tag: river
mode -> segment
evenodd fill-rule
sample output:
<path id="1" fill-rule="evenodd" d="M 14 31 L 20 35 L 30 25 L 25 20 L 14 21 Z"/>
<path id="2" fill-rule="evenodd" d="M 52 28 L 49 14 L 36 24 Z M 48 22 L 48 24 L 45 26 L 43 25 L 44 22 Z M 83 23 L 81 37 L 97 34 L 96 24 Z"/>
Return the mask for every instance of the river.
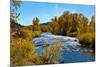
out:
<path id="1" fill-rule="evenodd" d="M 52 45 L 58 40 L 62 41 L 61 42 L 61 47 L 62 49 L 61 54 L 58 60 L 59 63 L 62 62 L 62 59 L 64 63 L 68 63 L 81 62 L 88 62 L 95 61 L 95 56 L 91 55 L 91 53 L 87 50 L 89 49 L 83 48 L 78 47 L 82 45 L 80 44 L 78 39 L 73 37 L 64 36 L 54 35 L 48 32 L 43 32 L 41 35 L 41 37 L 34 38 L 33 41 L 35 43 L 35 47 L 38 54 L 41 55 L 43 53 L 43 49 L 45 48 L 42 48 L 48 44 L 51 44 Z"/>

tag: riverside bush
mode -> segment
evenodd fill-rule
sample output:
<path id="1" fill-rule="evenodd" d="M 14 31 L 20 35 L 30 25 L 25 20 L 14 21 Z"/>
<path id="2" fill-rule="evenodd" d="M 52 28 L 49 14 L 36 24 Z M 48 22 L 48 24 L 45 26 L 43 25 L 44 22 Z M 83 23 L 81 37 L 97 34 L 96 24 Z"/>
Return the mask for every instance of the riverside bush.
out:
<path id="1" fill-rule="evenodd" d="M 31 41 L 26 39 L 19 38 L 17 39 L 13 39 L 12 37 L 11 42 L 10 49 L 11 47 L 10 53 L 11 57 L 10 62 L 11 60 L 11 65 L 19 65 L 17 66 L 22 65 L 33 64 L 33 61 L 36 56 L 35 49 L 35 48 Z"/>
<path id="2" fill-rule="evenodd" d="M 61 49 L 60 45 L 61 47 L 61 43 L 59 42 L 55 43 L 53 46 L 49 45 L 44 48 L 45 51 L 44 51 L 43 55 L 39 56 L 36 52 L 35 47 L 32 41 L 34 35 L 34 37 L 40 36 L 40 32 L 36 31 L 33 32 L 29 30 L 22 30 L 25 34 L 26 32 L 24 39 L 23 36 L 17 37 L 16 35 L 18 33 L 14 34 L 16 33 L 11 33 L 11 41 L 10 44 L 11 42 L 10 47 L 10 55 L 11 59 L 10 57 L 11 66 L 14 66 L 12 65 L 16 66 L 27 65 L 34 64 L 38 65 L 36 64 L 52 64 L 56 62 L 60 54 Z M 16 37 L 13 37 L 12 35 L 16 36 Z"/>
<path id="3" fill-rule="evenodd" d="M 78 36 L 78 38 L 81 44 L 90 48 L 94 48 L 95 46 L 95 33 L 93 31 L 92 33 L 90 32 L 86 33 L 85 33 Z"/>

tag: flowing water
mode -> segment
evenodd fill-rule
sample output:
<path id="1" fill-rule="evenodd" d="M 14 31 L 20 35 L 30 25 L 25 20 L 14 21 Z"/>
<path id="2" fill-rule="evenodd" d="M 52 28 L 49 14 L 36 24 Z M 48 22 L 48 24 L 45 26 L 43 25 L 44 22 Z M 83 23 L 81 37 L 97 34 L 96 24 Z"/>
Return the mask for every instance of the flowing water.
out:
<path id="1" fill-rule="evenodd" d="M 63 60 L 64 63 L 68 63 L 81 62 L 86 62 L 95 61 L 95 57 L 92 55 L 91 54 L 88 50 L 89 49 L 83 48 L 78 47 L 80 46 L 79 40 L 76 38 L 65 36 L 54 35 L 48 32 L 45 32 L 41 34 L 41 37 L 35 38 L 33 40 L 34 44 L 35 42 L 35 47 L 38 54 L 41 55 L 43 53 L 44 49 L 43 47 L 49 44 L 50 45 L 54 45 L 54 43 L 58 40 L 62 41 L 61 42 L 61 47 L 62 49 L 61 54 L 58 61 L 60 64 Z"/>

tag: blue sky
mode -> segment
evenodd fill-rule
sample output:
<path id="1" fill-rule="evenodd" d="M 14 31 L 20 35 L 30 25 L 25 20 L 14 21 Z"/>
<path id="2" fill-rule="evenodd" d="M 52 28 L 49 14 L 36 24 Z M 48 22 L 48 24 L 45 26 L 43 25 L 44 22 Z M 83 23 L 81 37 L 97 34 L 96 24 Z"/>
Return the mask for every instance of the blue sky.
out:
<path id="1" fill-rule="evenodd" d="M 43 2 L 45 3 L 41 2 L 43 3 L 39 2 L 35 2 L 23 1 L 21 7 L 19 8 L 21 15 L 20 14 L 20 19 L 19 23 L 23 25 L 28 25 L 32 24 L 32 19 L 36 17 L 38 17 L 40 19 L 40 23 L 45 23 L 51 20 L 51 18 L 55 17 L 53 16 L 58 16 L 62 15 L 62 13 L 66 10 L 67 10 L 73 13 L 82 13 L 84 15 L 90 20 L 93 15 L 95 15 L 95 6 L 91 5 L 81 5 L 67 4 L 52 3 L 47 3 Z"/>

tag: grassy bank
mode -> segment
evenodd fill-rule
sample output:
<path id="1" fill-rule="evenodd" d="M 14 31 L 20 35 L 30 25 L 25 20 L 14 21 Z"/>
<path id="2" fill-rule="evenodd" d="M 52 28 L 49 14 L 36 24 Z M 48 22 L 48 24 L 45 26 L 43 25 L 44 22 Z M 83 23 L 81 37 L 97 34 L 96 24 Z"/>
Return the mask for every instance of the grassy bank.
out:
<path id="1" fill-rule="evenodd" d="M 77 37 L 79 40 L 80 44 L 82 44 L 82 47 L 86 47 L 85 48 L 93 50 L 94 54 L 95 52 L 95 33 L 93 31 L 92 33 L 90 32 L 86 33 L 85 33 L 77 36 Z"/>
<path id="2" fill-rule="evenodd" d="M 61 45 L 60 42 L 55 43 L 55 44 L 54 46 L 50 46 L 50 45 L 45 47 L 44 50 L 46 51 L 42 53 L 44 54 L 40 56 L 39 56 L 36 51 L 35 48 L 33 41 L 32 43 L 33 38 L 38 37 L 42 36 L 41 35 L 41 32 L 37 31 L 33 31 L 25 28 L 26 27 L 24 27 L 20 28 L 20 29 L 13 32 L 11 32 L 11 40 L 10 44 L 11 42 L 10 47 L 10 58 L 11 66 L 18 66 L 29 65 L 33 64 L 31 65 L 46 64 L 51 64 L 55 63 L 55 62 L 58 58 L 60 54 L 61 49 L 60 46 Z"/>

